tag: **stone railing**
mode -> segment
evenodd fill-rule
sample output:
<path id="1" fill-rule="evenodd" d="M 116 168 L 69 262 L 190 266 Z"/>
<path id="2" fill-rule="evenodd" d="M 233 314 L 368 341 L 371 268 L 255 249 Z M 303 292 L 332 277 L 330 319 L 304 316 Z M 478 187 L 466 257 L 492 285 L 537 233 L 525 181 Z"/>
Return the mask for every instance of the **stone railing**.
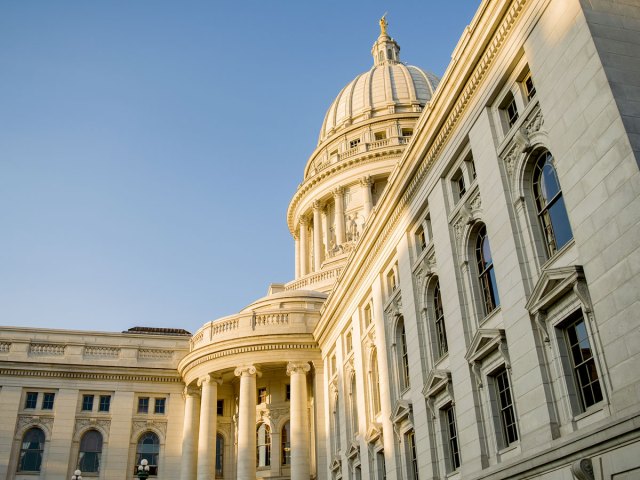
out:
<path id="1" fill-rule="evenodd" d="M 288 283 L 285 286 L 285 290 L 288 291 L 309 289 L 304 287 L 311 287 L 314 285 L 319 284 L 332 279 L 337 279 L 341 272 L 343 267 L 341 266 L 335 268 L 313 273 L 301 278 Z"/>
<path id="2" fill-rule="evenodd" d="M 46 356 L 63 356 L 65 353 L 65 345 L 58 344 L 40 343 L 31 343 L 29 346 L 29 355 Z"/>
<path id="3" fill-rule="evenodd" d="M 11 343 L 9 342 L 0 342 L 0 353 L 7 353 L 10 351 Z"/>
<path id="4" fill-rule="evenodd" d="M 87 357 L 117 358 L 119 357 L 121 349 L 119 347 L 103 346 L 85 346 L 84 351 L 84 356 Z"/>
<path id="5" fill-rule="evenodd" d="M 289 318 L 287 313 L 267 313 L 263 314 L 256 314 L 254 317 L 254 328 L 272 326 L 276 326 L 285 325 L 289 324 Z"/>
<path id="6" fill-rule="evenodd" d="M 371 150 L 388 146 L 390 142 L 390 139 L 380 139 L 382 140 L 377 140 L 369 144 L 367 150 Z"/>
<path id="7" fill-rule="evenodd" d="M 144 348 L 139 348 L 138 353 L 138 358 L 143 359 L 151 359 L 155 360 L 162 359 L 170 359 L 173 355 L 173 351 L 169 350 L 162 349 Z"/>

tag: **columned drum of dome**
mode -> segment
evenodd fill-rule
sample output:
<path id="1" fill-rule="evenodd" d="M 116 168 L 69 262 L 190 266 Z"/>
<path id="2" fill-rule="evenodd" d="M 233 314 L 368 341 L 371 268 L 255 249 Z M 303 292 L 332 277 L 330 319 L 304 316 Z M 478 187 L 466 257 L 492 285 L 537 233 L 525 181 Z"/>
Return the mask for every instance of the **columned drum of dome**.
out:
<path id="1" fill-rule="evenodd" d="M 288 212 L 288 224 L 295 241 L 296 278 L 285 286 L 286 290 L 307 289 L 329 292 L 340 273 L 350 252 L 354 249 L 367 224 L 368 219 L 385 189 L 388 177 L 396 165 L 412 136 L 416 121 L 434 93 L 439 80 L 436 76 L 417 67 L 401 63 L 399 44 L 388 35 L 386 20 L 381 21 L 380 33 L 371 50 L 373 65 L 370 70 L 357 76 L 343 88 L 328 109 L 321 127 L 317 147 L 308 160 L 304 174 L 304 180 L 291 201 Z"/>

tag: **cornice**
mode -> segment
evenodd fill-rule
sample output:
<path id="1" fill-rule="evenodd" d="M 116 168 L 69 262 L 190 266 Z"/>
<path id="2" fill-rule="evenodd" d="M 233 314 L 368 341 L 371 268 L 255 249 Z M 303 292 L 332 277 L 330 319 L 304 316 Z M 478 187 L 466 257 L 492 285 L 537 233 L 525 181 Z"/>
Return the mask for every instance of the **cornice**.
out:
<path id="1" fill-rule="evenodd" d="M 459 66 L 460 57 L 453 61 L 423 115 L 415 125 L 416 136 L 406 149 L 397 167 L 389 177 L 389 184 L 378 204 L 375 214 L 362 233 L 360 247 L 350 259 L 323 308 L 323 314 L 314 335 L 320 342 L 327 330 L 346 306 L 350 304 L 355 291 L 349 287 L 355 282 L 362 281 L 370 271 L 379 254 L 405 214 L 410 202 L 415 196 L 430 170 L 460 122 L 463 115 L 470 107 L 471 101 L 486 76 L 498 53 L 502 48 L 514 25 L 528 0 L 515 0 L 510 3 L 502 2 L 506 10 L 499 21 L 481 25 L 483 29 L 474 45 L 480 44 L 485 46 L 474 60 L 469 74 L 465 76 L 467 69 Z M 466 49 L 473 40 L 474 30 L 461 48 Z M 477 16 L 473 21 L 474 29 L 479 29 L 482 19 Z M 464 77 L 463 85 L 459 91 L 455 91 L 460 76 Z M 447 101 L 448 97 L 457 99 L 452 105 Z M 409 160 L 418 159 L 413 166 Z M 328 318 L 331 322 L 322 322 Z"/>
<path id="2" fill-rule="evenodd" d="M 0 376 L 36 377 L 84 380 L 115 381 L 138 382 L 169 383 L 182 383 L 182 379 L 177 372 L 168 372 L 163 375 L 153 375 L 121 373 L 110 373 L 102 371 L 98 372 L 75 371 L 53 370 L 40 370 L 30 369 L 25 366 L 25 368 L 0 368 Z"/>

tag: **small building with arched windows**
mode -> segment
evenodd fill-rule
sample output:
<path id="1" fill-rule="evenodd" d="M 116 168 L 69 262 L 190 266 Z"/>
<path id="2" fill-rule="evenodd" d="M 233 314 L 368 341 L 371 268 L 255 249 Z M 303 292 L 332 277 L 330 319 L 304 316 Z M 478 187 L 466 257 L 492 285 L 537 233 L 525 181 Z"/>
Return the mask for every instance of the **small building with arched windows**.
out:
<path id="1" fill-rule="evenodd" d="M 399 44 L 389 34 L 385 17 L 371 51 L 373 66 L 342 88 L 322 120 L 317 146 L 301 169 L 302 179 L 285 214 L 294 243 L 295 279 L 270 286 L 266 295 L 234 315 L 209 322 L 193 333 L 178 329 L 136 328 L 116 333 L 0 327 L 0 478 L 63 480 L 79 468 L 87 479 L 135 479 L 141 464 L 152 479 L 426 480 L 431 479 L 640 479 L 640 199 L 639 64 L 640 6 L 634 2 L 566 0 L 485 0 L 462 36 L 443 78 L 401 61 Z"/>

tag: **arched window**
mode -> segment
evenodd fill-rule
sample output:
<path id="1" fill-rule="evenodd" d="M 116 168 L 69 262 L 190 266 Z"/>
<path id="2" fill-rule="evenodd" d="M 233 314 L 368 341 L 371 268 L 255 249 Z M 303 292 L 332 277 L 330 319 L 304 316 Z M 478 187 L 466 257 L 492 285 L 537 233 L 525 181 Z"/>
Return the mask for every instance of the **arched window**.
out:
<path id="1" fill-rule="evenodd" d="M 440 290 L 439 281 L 437 281 L 434 288 L 433 295 L 434 328 L 435 332 L 438 359 L 445 355 L 448 351 L 448 346 L 445 326 L 444 319 L 444 315 Z"/>
<path id="2" fill-rule="evenodd" d="M 138 441 L 136 451 L 136 465 L 140 465 L 142 460 L 146 459 L 150 468 L 150 475 L 158 475 L 158 461 L 160 446 L 159 437 L 154 433 L 149 431 L 142 434 Z"/>
<path id="3" fill-rule="evenodd" d="M 220 434 L 216 434 L 216 450 L 215 469 L 215 473 L 216 477 L 223 477 L 224 473 L 223 467 L 224 453 L 224 437 Z"/>
<path id="4" fill-rule="evenodd" d="M 573 237 L 556 171 L 552 163 L 553 159 L 552 155 L 547 151 L 539 156 L 534 167 L 533 178 L 533 186 L 538 218 L 544 234 L 548 257 L 551 256 L 569 242 Z"/>
<path id="5" fill-rule="evenodd" d="M 485 315 L 487 315 L 495 309 L 500 304 L 499 299 L 498 292 L 489 240 L 487 236 L 486 227 L 483 225 L 477 233 L 476 244 L 476 257 L 478 273 L 478 277 L 481 289 Z"/>
<path id="6" fill-rule="evenodd" d="M 380 411 L 381 407 L 380 398 L 379 375 L 378 363 L 377 356 L 377 352 L 374 350 L 371 356 L 371 365 L 369 382 L 370 386 L 371 398 L 371 406 L 373 415 L 377 415 Z"/>
<path id="7" fill-rule="evenodd" d="M 84 473 L 98 473 L 100 469 L 100 463 L 103 444 L 103 439 L 101 433 L 95 430 L 89 430 L 81 437 L 79 451 L 77 468 Z"/>
<path id="8" fill-rule="evenodd" d="M 351 374 L 350 388 L 349 395 L 350 412 L 351 426 L 351 433 L 354 438 L 357 434 L 359 429 L 358 424 L 358 408 L 357 399 L 356 380 L 356 376 L 355 372 Z"/>
<path id="9" fill-rule="evenodd" d="M 290 436 L 290 423 L 288 420 L 283 426 L 281 432 L 281 459 L 282 465 L 290 465 L 291 461 Z"/>
<path id="10" fill-rule="evenodd" d="M 398 357 L 398 369 L 399 385 L 401 390 L 404 390 L 410 387 L 409 366 L 408 351 L 406 339 L 406 332 L 403 318 L 400 319 L 396 328 L 397 355 Z"/>
<path id="11" fill-rule="evenodd" d="M 270 427 L 264 423 L 260 423 L 257 428 L 257 467 L 263 467 L 270 466 L 271 454 L 271 440 Z"/>
<path id="12" fill-rule="evenodd" d="M 39 428 L 35 427 L 30 429 L 23 435 L 18 466 L 18 472 L 38 472 L 41 470 L 41 466 L 45 440 L 45 433 Z"/>

